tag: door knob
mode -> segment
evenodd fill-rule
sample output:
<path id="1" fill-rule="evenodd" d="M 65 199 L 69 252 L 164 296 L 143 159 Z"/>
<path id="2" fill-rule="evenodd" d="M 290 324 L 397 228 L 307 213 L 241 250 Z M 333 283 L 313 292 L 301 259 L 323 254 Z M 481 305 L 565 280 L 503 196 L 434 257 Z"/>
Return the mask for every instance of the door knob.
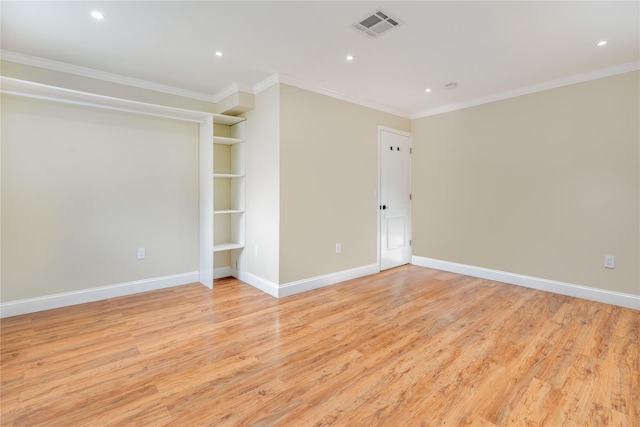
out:
<path id="1" fill-rule="evenodd" d="M 386 210 L 387 208 L 387 206 L 385 205 L 381 205 L 380 208 L 382 210 Z"/>

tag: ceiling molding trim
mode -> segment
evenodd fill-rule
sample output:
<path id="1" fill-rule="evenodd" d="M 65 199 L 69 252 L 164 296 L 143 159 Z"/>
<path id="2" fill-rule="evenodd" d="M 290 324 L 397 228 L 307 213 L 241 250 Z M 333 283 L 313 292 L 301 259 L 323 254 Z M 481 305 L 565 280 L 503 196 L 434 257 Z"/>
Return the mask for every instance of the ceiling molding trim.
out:
<path id="1" fill-rule="evenodd" d="M 330 97 L 351 103 L 362 106 L 408 119 L 411 118 L 411 113 L 404 110 L 400 110 L 384 105 L 376 103 L 371 101 L 348 95 L 311 83 L 290 76 L 279 74 L 279 82 L 285 84 L 296 87 Z"/>
<path id="2" fill-rule="evenodd" d="M 489 103 L 561 87 L 625 73 L 633 71 L 640 70 L 640 61 L 632 62 L 584 73 L 574 75 L 563 78 L 521 88 L 461 103 L 447 105 L 415 113 L 409 118 L 414 119 L 422 118 L 444 113 Z"/>
<path id="3" fill-rule="evenodd" d="M 217 103 L 234 94 L 238 92 L 245 92 L 253 94 L 254 93 L 253 89 L 249 86 L 241 85 L 237 83 L 233 83 L 213 96 L 213 102 Z"/>
<path id="4" fill-rule="evenodd" d="M 280 82 L 280 78 L 278 73 L 275 73 L 258 83 L 253 86 L 253 94 L 257 94 Z"/>
<path id="5" fill-rule="evenodd" d="M 237 83 L 233 83 L 227 87 L 214 95 L 212 100 L 216 103 L 217 103 L 239 91 L 239 88 Z"/>
<path id="6" fill-rule="evenodd" d="M 22 64 L 51 70 L 114 83 L 162 93 L 210 102 L 216 102 L 214 96 L 200 92 L 188 90 L 121 75 L 52 60 L 9 51 L 3 50 L 0 53 L 0 59 Z"/>

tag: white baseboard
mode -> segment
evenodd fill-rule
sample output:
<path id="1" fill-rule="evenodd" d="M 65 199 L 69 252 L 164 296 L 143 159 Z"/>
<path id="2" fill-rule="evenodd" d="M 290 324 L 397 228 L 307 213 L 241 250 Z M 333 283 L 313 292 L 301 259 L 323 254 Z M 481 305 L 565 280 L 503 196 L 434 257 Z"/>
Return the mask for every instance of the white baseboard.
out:
<path id="1" fill-rule="evenodd" d="M 214 279 L 218 279 L 231 276 L 236 277 L 234 274 L 234 270 L 229 266 L 225 266 L 227 267 L 215 268 L 213 271 L 213 277 Z"/>
<path id="2" fill-rule="evenodd" d="M 279 292 L 278 297 L 284 297 L 306 291 L 334 284 L 353 279 L 377 273 L 380 271 L 377 263 L 359 267 L 351 269 L 310 278 L 284 284 L 279 286 Z"/>
<path id="3" fill-rule="evenodd" d="M 248 272 L 238 271 L 238 275 L 234 276 L 246 283 L 274 297 L 279 298 L 279 286 L 272 282 L 267 280 Z"/>
<path id="4" fill-rule="evenodd" d="M 412 256 L 412 264 L 425 267 L 457 273 L 474 277 L 497 281 L 560 294 L 609 304 L 636 309 L 640 309 L 640 296 L 595 288 L 518 274 L 457 263 L 418 256 Z"/>
<path id="5" fill-rule="evenodd" d="M 0 318 L 47 310 L 57 308 L 90 302 L 112 298 L 192 283 L 199 281 L 199 273 L 196 271 L 187 273 L 165 276 L 122 283 L 44 296 L 0 303 Z"/>
<path id="6" fill-rule="evenodd" d="M 314 289 L 373 274 L 378 273 L 379 269 L 377 263 L 369 265 L 301 280 L 280 285 L 274 283 L 247 272 L 239 272 L 237 278 L 277 298 L 281 298 Z"/>

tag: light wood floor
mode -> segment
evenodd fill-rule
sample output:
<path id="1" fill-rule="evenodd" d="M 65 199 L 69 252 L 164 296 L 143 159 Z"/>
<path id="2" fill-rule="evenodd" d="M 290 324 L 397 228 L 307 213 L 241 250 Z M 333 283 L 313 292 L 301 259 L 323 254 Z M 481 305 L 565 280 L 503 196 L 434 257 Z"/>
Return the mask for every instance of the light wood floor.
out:
<path id="1" fill-rule="evenodd" d="M 406 426 L 465 425 L 488 426 L 640 426 L 640 311 L 597 303 L 414 266 L 405 267 L 278 300 L 232 278 L 217 283 L 214 292 L 195 284 L 2 320 L 1 401 L 2 425 L 37 426 L 250 426 Z"/>

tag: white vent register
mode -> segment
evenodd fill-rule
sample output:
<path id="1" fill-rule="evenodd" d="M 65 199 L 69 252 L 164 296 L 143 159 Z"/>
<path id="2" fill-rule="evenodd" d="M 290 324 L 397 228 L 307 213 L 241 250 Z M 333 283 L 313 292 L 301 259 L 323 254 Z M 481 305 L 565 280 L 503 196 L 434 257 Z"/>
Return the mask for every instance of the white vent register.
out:
<path id="1" fill-rule="evenodd" d="M 376 38 L 381 34 L 400 25 L 402 23 L 399 19 L 392 17 L 387 13 L 377 9 L 375 12 L 365 17 L 357 23 L 353 24 L 353 27 L 358 30 L 371 37 Z"/>

